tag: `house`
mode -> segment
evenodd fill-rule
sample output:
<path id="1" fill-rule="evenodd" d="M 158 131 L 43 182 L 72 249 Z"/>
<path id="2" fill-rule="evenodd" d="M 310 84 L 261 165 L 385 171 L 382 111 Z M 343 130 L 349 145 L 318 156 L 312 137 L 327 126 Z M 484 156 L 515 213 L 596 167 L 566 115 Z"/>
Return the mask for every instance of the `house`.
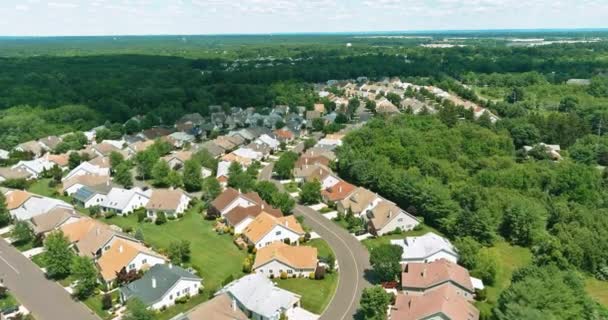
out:
<path id="1" fill-rule="evenodd" d="M 10 158 L 10 152 L 6 150 L 2 149 L 0 149 L 0 160 L 6 160 Z"/>
<path id="2" fill-rule="evenodd" d="M 322 115 L 319 111 L 311 110 L 310 111 L 306 111 L 305 116 L 305 118 L 307 121 L 308 119 L 311 124 L 313 119 L 321 118 L 321 114 Z"/>
<path id="3" fill-rule="evenodd" d="M 436 260 L 443 259 L 456 263 L 457 263 L 459 257 L 455 247 L 451 243 L 448 239 L 442 237 L 432 232 L 429 232 L 424 235 L 417 237 L 407 237 L 402 240 L 391 240 L 391 244 L 403 247 L 402 264 L 412 263 L 413 262 L 418 263 L 431 262 Z"/>
<path id="4" fill-rule="evenodd" d="M 266 213 L 278 218 L 283 216 L 280 210 L 274 208 L 270 205 L 263 201 L 262 200 L 262 204 L 257 204 L 245 207 L 241 206 L 235 207 L 226 213 L 224 217 L 227 225 L 233 227 L 235 234 L 241 234 L 246 227 L 258 216 L 263 213 Z"/>
<path id="5" fill-rule="evenodd" d="M 112 188 L 108 194 L 105 201 L 101 205 L 102 210 L 108 212 L 114 212 L 120 215 L 127 215 L 139 208 L 145 207 L 150 199 L 151 194 L 151 190 L 144 191 L 138 188 L 127 189 L 117 188 Z"/>
<path id="6" fill-rule="evenodd" d="M 5 180 L 22 179 L 30 179 L 32 178 L 32 174 L 28 171 L 20 168 L 15 169 L 11 168 L 0 168 L 0 182 L 7 181 Z"/>
<path id="7" fill-rule="evenodd" d="M 77 221 L 82 217 L 72 210 L 74 209 L 69 209 L 61 207 L 56 208 L 52 209 L 45 214 L 40 215 L 33 217 L 30 221 L 32 228 L 36 234 L 40 234 L 44 235 L 55 230 L 59 229 L 63 226 Z"/>
<path id="8" fill-rule="evenodd" d="M 356 187 L 353 185 L 341 179 L 339 182 L 328 188 L 322 190 L 321 194 L 323 201 L 327 203 L 332 202 L 337 203 L 335 202 L 341 201 L 345 199 L 355 191 Z"/>
<path id="9" fill-rule="evenodd" d="M 397 106 L 396 106 L 386 98 L 383 98 L 378 101 L 377 100 L 375 111 L 379 114 L 391 115 L 400 113 L 400 112 Z"/>
<path id="10" fill-rule="evenodd" d="M 285 129 L 274 130 L 274 134 L 279 142 L 288 143 L 292 142 L 294 139 L 295 138 L 293 132 L 289 130 Z"/>
<path id="11" fill-rule="evenodd" d="M 80 163 L 80 164 L 69 172 L 62 180 L 64 182 L 68 181 L 76 177 L 85 175 L 98 176 L 110 176 L 110 160 L 104 157 L 100 157 L 90 161 Z"/>
<path id="12" fill-rule="evenodd" d="M 561 149 L 560 145 L 550 144 L 546 144 L 541 142 L 534 146 L 524 146 L 523 148 L 526 153 L 528 153 L 536 147 L 543 148 L 545 152 L 552 160 L 557 161 L 562 159 L 562 157 L 560 153 Z"/>
<path id="13" fill-rule="evenodd" d="M 192 143 L 195 141 L 195 136 L 184 132 L 175 132 L 171 134 L 168 137 L 174 141 L 173 145 L 177 148 L 181 148 L 187 144 Z"/>
<path id="14" fill-rule="evenodd" d="M 300 156 L 296 162 L 295 163 L 294 167 L 296 168 L 300 168 L 301 169 L 306 166 L 311 166 L 319 164 L 324 166 L 327 167 L 330 165 L 331 160 L 328 158 L 324 156 L 311 156 L 305 154 L 301 156 Z"/>
<path id="15" fill-rule="evenodd" d="M 370 234 L 371 233 L 377 236 L 381 236 L 390 232 L 397 230 L 408 231 L 413 229 L 421 223 L 417 218 L 400 208 L 390 201 L 383 200 L 365 214 L 369 223 Z"/>
<path id="16" fill-rule="evenodd" d="M 193 154 L 191 151 L 179 151 L 170 154 L 162 158 L 162 159 L 168 163 L 170 168 L 174 169 L 183 168 L 185 164 L 185 162 L 191 159 Z"/>
<path id="17" fill-rule="evenodd" d="M 94 219 L 87 217 L 83 217 L 74 222 L 61 226 L 60 229 L 68 239 L 70 243 L 74 244 L 74 248 L 81 256 L 85 256 L 96 259 L 102 256 L 112 248 L 114 244 L 121 240 L 136 243 L 140 243 L 130 236 L 119 231 L 114 228 Z"/>
<path id="18" fill-rule="evenodd" d="M 256 192 L 241 193 L 235 189 L 231 188 L 227 188 L 210 203 L 208 210 L 208 214 L 211 214 L 213 216 L 225 216 L 228 212 L 237 207 L 248 207 L 256 205 L 262 205 L 264 202 Z"/>
<path id="19" fill-rule="evenodd" d="M 404 293 L 413 295 L 422 294 L 429 291 L 435 290 L 443 286 L 449 286 L 454 288 L 459 295 L 470 301 L 474 299 L 475 293 L 475 288 L 471 277 L 467 269 L 457 264 L 444 259 L 440 259 L 427 263 L 408 263 L 401 275 L 401 284 Z"/>
<path id="20" fill-rule="evenodd" d="M 219 160 L 218 165 L 216 172 L 216 178 L 222 187 L 225 187 L 227 184 L 229 176 L 229 168 L 231 164 L 231 162 L 227 161 L 220 161 Z"/>
<path id="21" fill-rule="evenodd" d="M 145 206 L 148 218 L 156 219 L 158 212 L 164 212 L 167 216 L 171 216 L 175 217 L 185 212 L 191 200 L 190 196 L 180 189 L 154 189 L 148 201 Z"/>
<path id="22" fill-rule="evenodd" d="M 167 136 L 173 132 L 173 131 L 167 128 L 158 127 L 154 127 L 143 131 L 141 135 L 148 140 L 155 140 L 155 139 Z"/>
<path id="23" fill-rule="evenodd" d="M 154 145 L 155 141 L 151 140 L 142 140 L 144 141 L 139 141 L 132 143 L 127 146 L 126 151 L 129 156 L 133 156 L 139 152 L 142 152 L 146 150 L 153 145 Z"/>
<path id="24" fill-rule="evenodd" d="M 350 211 L 355 215 L 359 216 L 365 213 L 370 209 L 374 207 L 381 199 L 374 193 L 362 187 L 358 187 L 356 190 L 343 200 L 337 202 L 337 210 L 340 212 L 345 214 Z"/>
<path id="25" fill-rule="evenodd" d="M 250 159 L 250 162 L 257 161 L 261 161 L 265 155 L 261 153 L 245 147 L 240 147 L 232 152 L 231 154 L 233 154 L 239 157 L 243 158 Z"/>
<path id="26" fill-rule="evenodd" d="M 195 149 L 199 150 L 203 150 L 203 149 L 210 153 L 213 157 L 217 158 L 225 153 L 225 149 L 224 149 L 212 141 L 207 141 Z"/>
<path id="27" fill-rule="evenodd" d="M 49 136 L 38 140 L 38 142 L 42 148 L 48 152 L 51 151 L 55 150 L 55 149 L 62 141 L 63 140 L 59 137 L 55 136 Z"/>
<path id="28" fill-rule="evenodd" d="M 267 145 L 274 151 L 278 150 L 280 146 L 280 141 L 266 134 L 262 135 L 256 139 L 255 143 L 262 143 Z"/>
<path id="29" fill-rule="evenodd" d="M 335 149 L 337 147 L 342 145 L 342 140 L 344 136 L 345 135 L 339 134 L 329 134 L 324 137 L 324 138 L 319 140 L 315 146 L 318 147 L 331 150 Z"/>
<path id="30" fill-rule="evenodd" d="M 109 182 L 105 184 L 100 184 L 93 186 L 83 186 L 76 191 L 72 196 L 75 202 L 85 208 L 89 208 L 95 206 L 100 206 L 106 202 L 108 194 L 112 188 Z"/>
<path id="31" fill-rule="evenodd" d="M 56 155 L 47 153 L 45 156 L 46 160 L 61 168 L 62 170 L 66 170 L 69 164 L 69 154 L 65 153 Z"/>
<path id="32" fill-rule="evenodd" d="M 452 287 L 445 286 L 436 290 L 427 292 L 420 295 L 397 294 L 394 305 L 390 307 L 390 319 L 401 320 L 415 320 L 434 319 L 457 320 L 479 320 L 479 312 L 472 303 L 457 293 L 459 292 Z"/>
<path id="33" fill-rule="evenodd" d="M 110 176 L 106 175 L 76 175 L 69 179 L 65 180 L 62 184 L 62 193 L 66 195 L 71 196 L 84 186 L 93 187 L 93 188 L 99 185 L 109 185 L 111 181 Z"/>
<path id="34" fill-rule="evenodd" d="M 321 113 L 319 114 L 324 114 L 326 111 L 325 105 L 321 103 L 317 103 L 319 104 L 314 104 L 313 109 L 315 111 Z"/>
<path id="35" fill-rule="evenodd" d="M 335 185 L 340 182 L 340 179 L 335 175 L 333 173 L 330 169 L 321 165 L 316 165 L 316 168 L 311 171 L 304 179 L 306 182 L 310 182 L 317 181 L 321 184 L 321 190 L 329 188 Z"/>
<path id="36" fill-rule="evenodd" d="M 105 283 L 110 284 L 117 278 L 117 274 L 124 269 L 124 272 L 138 271 L 152 267 L 156 265 L 165 263 L 165 257 L 162 256 L 140 243 L 131 241 L 126 241 L 122 239 L 116 239 L 109 250 L 105 251 L 101 257 L 97 261 L 101 276 Z"/>
<path id="37" fill-rule="evenodd" d="M 267 145 L 263 143 L 259 143 L 253 142 L 244 147 L 247 149 L 249 149 L 255 152 L 261 153 L 263 157 L 270 155 L 273 150 Z"/>
<path id="38" fill-rule="evenodd" d="M 19 220 L 28 220 L 34 217 L 47 213 L 53 209 L 60 208 L 64 208 L 69 210 L 73 210 L 73 206 L 63 201 L 30 193 L 26 191 L 16 190 L 10 190 L 5 194 L 6 202 L 6 206 L 13 218 Z"/>
<path id="39" fill-rule="evenodd" d="M 38 157 L 42 155 L 44 151 L 43 147 L 36 141 L 32 140 L 20 144 L 15 147 L 16 152 L 17 151 L 30 153 L 34 155 L 34 157 Z"/>
<path id="40" fill-rule="evenodd" d="M 149 308 L 153 310 L 159 310 L 174 305 L 176 300 L 185 297 L 191 297 L 199 294 L 202 288 L 201 278 L 180 267 L 169 264 L 156 264 L 149 269 L 143 276 L 143 277 L 120 288 L 120 299 L 124 303 L 130 299 L 135 298 L 141 301 Z"/>
<path id="41" fill-rule="evenodd" d="M 51 162 L 44 158 L 37 158 L 33 160 L 19 161 L 16 165 L 12 166 L 12 169 L 16 170 L 20 169 L 26 171 L 30 174 L 32 178 L 38 178 L 46 171 L 52 169 L 55 165 L 55 163 Z"/>
<path id="42" fill-rule="evenodd" d="M 252 268 L 254 272 L 262 274 L 268 277 L 280 277 L 282 273 L 286 273 L 290 277 L 307 277 L 317 269 L 317 248 L 306 246 L 291 246 L 281 242 L 275 242 L 257 250 L 255 260 Z"/>
<path id="43" fill-rule="evenodd" d="M 113 152 L 120 152 L 121 148 L 117 147 L 121 142 L 115 142 L 111 143 L 105 140 L 104 142 L 92 145 L 86 148 L 83 152 L 88 153 L 91 158 L 102 157 L 107 157 Z"/>
<path id="44" fill-rule="evenodd" d="M 294 216 L 287 216 L 278 218 L 266 213 L 260 213 L 243 231 L 243 236 L 249 244 L 253 245 L 258 249 L 268 245 L 274 242 L 280 241 L 292 243 L 299 243 L 299 239 L 305 235 L 305 232 Z"/>
<path id="45" fill-rule="evenodd" d="M 187 132 L 198 126 L 199 126 L 205 122 L 205 120 L 203 116 L 198 113 L 190 113 L 192 114 L 187 114 L 183 116 L 177 121 L 175 125 L 176 129 L 183 132 Z"/>
<path id="46" fill-rule="evenodd" d="M 232 139 L 227 136 L 220 136 L 213 140 L 215 144 L 223 149 L 227 152 L 233 150 L 237 147 L 236 140 Z"/>
<path id="47" fill-rule="evenodd" d="M 240 310 L 227 293 L 222 293 L 207 301 L 195 307 L 186 313 L 171 320 L 249 320 L 249 318 L 241 309 Z"/>
<path id="48" fill-rule="evenodd" d="M 259 273 L 255 273 L 243 277 L 230 283 L 215 294 L 217 295 L 227 294 L 236 306 L 252 319 L 261 320 L 279 320 L 280 316 L 290 310 L 300 306 L 300 296 L 276 286 L 265 276 Z"/>

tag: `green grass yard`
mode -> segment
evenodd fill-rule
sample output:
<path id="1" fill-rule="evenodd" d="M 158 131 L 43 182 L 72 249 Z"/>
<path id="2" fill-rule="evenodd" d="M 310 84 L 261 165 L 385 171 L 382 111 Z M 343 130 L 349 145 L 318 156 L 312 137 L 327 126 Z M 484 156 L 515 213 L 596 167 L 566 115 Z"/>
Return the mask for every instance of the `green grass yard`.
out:
<path id="1" fill-rule="evenodd" d="M 591 297 L 599 303 L 607 307 L 608 307 L 608 281 L 601 281 L 591 277 L 590 277 L 585 280 L 586 290 Z"/>
<path id="2" fill-rule="evenodd" d="M 331 300 L 338 285 L 338 273 L 326 274 L 325 280 L 313 280 L 306 278 L 284 279 L 276 279 L 274 280 L 279 287 L 302 296 L 301 302 L 301 306 L 305 309 L 316 314 L 321 314 L 325 309 Z"/>
<path id="3" fill-rule="evenodd" d="M 317 248 L 318 252 L 317 251 L 318 257 L 322 257 L 326 258 L 327 257 L 331 254 L 333 254 L 333 252 L 325 240 L 321 239 L 314 239 L 303 245 L 306 245 L 311 246 Z"/>
<path id="4" fill-rule="evenodd" d="M 409 236 L 420 236 L 425 234 L 429 232 L 433 232 L 439 235 L 443 234 L 429 226 L 423 224 L 421 229 L 417 230 L 413 230 L 397 234 L 386 235 L 380 237 L 367 239 L 362 241 L 362 244 L 370 251 L 379 246 L 385 244 L 390 244 L 390 240 L 399 239 L 403 239 Z M 339 224 L 345 220 L 335 222 Z"/>
<path id="5" fill-rule="evenodd" d="M 187 240 L 191 242 L 191 265 L 200 271 L 204 287 L 210 289 L 218 289 L 223 281 L 231 274 L 236 278 L 242 275 L 242 264 L 246 256 L 246 251 L 241 251 L 233 243 L 233 238 L 229 234 L 219 235 L 212 229 L 215 222 L 204 220 L 200 214 L 200 205 L 188 211 L 181 220 L 169 221 L 165 224 L 159 225 L 144 222 L 138 223 L 135 214 L 127 217 L 115 217 L 108 219 L 102 219 L 105 223 L 118 225 L 122 228 L 131 227 L 133 231 L 141 227 L 144 237 L 144 242 L 151 245 L 154 249 L 160 252 L 169 247 L 170 243 L 174 241 Z"/>
<path id="6" fill-rule="evenodd" d="M 19 305 L 19 304 L 15 298 L 9 293 L 7 293 L 5 297 L 1 299 L 0 300 L 0 310 L 4 310 L 5 309 L 14 307 Z"/>

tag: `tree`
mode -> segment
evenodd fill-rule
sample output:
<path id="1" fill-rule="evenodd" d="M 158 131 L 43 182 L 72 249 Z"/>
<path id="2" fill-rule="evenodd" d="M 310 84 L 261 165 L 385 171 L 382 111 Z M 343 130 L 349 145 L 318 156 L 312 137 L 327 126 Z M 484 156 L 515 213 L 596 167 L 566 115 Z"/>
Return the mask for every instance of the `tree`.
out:
<path id="1" fill-rule="evenodd" d="M 152 171 L 159 158 L 159 156 L 153 152 L 154 151 L 150 148 L 147 150 L 142 152 L 138 152 L 135 157 L 135 161 L 138 174 L 141 179 L 149 179 L 152 175 Z"/>
<path id="2" fill-rule="evenodd" d="M 522 88 L 518 87 L 514 87 L 511 91 L 505 98 L 506 101 L 510 103 L 515 103 L 519 101 L 523 101 L 525 96 L 524 90 Z"/>
<path id="3" fill-rule="evenodd" d="M 516 201 L 509 204 L 503 215 L 503 220 L 500 227 L 502 235 L 513 244 L 523 246 L 529 246 L 533 244 L 534 239 L 540 231 L 541 227 L 541 218 L 547 215 L 543 207 L 538 206 L 530 201 Z"/>
<path id="4" fill-rule="evenodd" d="M 185 189 L 189 192 L 193 192 L 201 190 L 202 178 L 202 174 L 201 172 L 202 168 L 200 164 L 196 161 L 191 159 L 186 161 L 184 166 L 183 177 L 183 181 Z"/>
<path id="5" fill-rule="evenodd" d="M 128 301 L 127 304 L 126 312 L 122 318 L 124 320 L 154 320 L 154 312 L 148 309 L 146 305 L 139 300 L 134 298 Z"/>
<path id="6" fill-rule="evenodd" d="M 188 262 L 190 259 L 191 252 L 190 245 L 190 241 L 186 240 L 182 240 L 180 241 L 175 241 L 170 243 L 168 250 L 168 255 L 171 261 L 176 264 Z"/>
<path id="7" fill-rule="evenodd" d="M 449 127 L 452 127 L 456 125 L 458 121 L 459 117 L 458 108 L 452 104 L 449 104 L 444 106 L 440 109 L 438 114 L 440 119 L 443 123 Z"/>
<path id="8" fill-rule="evenodd" d="M 284 121 L 280 120 L 279 120 L 275 122 L 275 129 L 280 129 L 284 128 L 286 124 L 285 123 Z"/>
<path id="9" fill-rule="evenodd" d="M 256 179 L 246 172 L 244 172 L 242 166 L 237 162 L 232 162 L 230 166 L 228 171 L 229 177 L 228 182 L 228 186 L 239 190 L 242 192 L 249 192 L 254 188 Z"/>
<path id="10" fill-rule="evenodd" d="M 517 148 L 520 148 L 526 145 L 533 145 L 540 142 L 540 133 L 537 127 L 532 124 L 526 123 L 517 124 L 510 129 L 510 132 L 514 143 Z"/>
<path id="11" fill-rule="evenodd" d="M 378 286 L 373 287 L 364 289 L 361 297 L 359 313 L 361 314 L 361 318 L 367 320 L 386 320 L 388 307 L 392 299 L 390 294 L 385 291 L 382 287 Z"/>
<path id="12" fill-rule="evenodd" d="M 209 201 L 215 199 L 222 192 L 220 183 L 218 181 L 215 177 L 211 176 L 206 178 L 203 181 L 203 187 L 202 185 L 203 195 L 204 199 Z"/>
<path id="13" fill-rule="evenodd" d="M 118 166 L 124 162 L 124 156 L 120 153 L 116 151 L 112 151 L 110 154 L 109 159 L 110 157 L 110 164 L 113 171 L 115 172 Z"/>
<path id="14" fill-rule="evenodd" d="M 172 187 L 174 188 L 178 188 L 182 186 L 183 182 L 182 176 L 176 171 L 172 170 L 171 169 L 166 179 L 167 185 Z"/>
<path id="15" fill-rule="evenodd" d="M 116 168 L 114 176 L 114 181 L 125 188 L 131 188 L 133 185 L 133 180 L 131 170 L 131 168 L 127 162 L 121 162 Z"/>
<path id="16" fill-rule="evenodd" d="M 76 152 L 71 152 L 68 157 L 68 166 L 70 170 L 75 168 L 80 164 L 82 160 L 80 154 Z"/>
<path id="17" fill-rule="evenodd" d="M 53 279 L 60 279 L 70 274 L 71 264 L 74 254 L 70 247 L 69 241 L 61 231 L 55 232 L 48 235 L 44 243 L 45 252 L 44 257 L 48 276 Z"/>
<path id="18" fill-rule="evenodd" d="M 161 225 L 166 223 L 167 222 L 167 218 L 165 212 L 161 211 L 159 212 L 157 212 L 156 215 L 155 224 L 157 225 Z"/>
<path id="19" fill-rule="evenodd" d="M 272 198 L 274 194 L 278 192 L 278 188 L 277 187 L 273 182 L 267 181 L 259 181 L 256 185 L 255 190 L 262 199 L 267 202 L 270 203 L 272 202 Z"/>
<path id="20" fill-rule="evenodd" d="M 370 263 L 377 278 L 382 282 L 395 281 L 402 271 L 400 262 L 403 251 L 403 247 L 387 244 L 383 244 L 373 249 L 370 254 Z"/>
<path id="21" fill-rule="evenodd" d="M 315 146 L 317 142 L 316 141 L 316 140 L 312 138 L 309 138 L 304 141 L 304 149 L 307 150 Z"/>
<path id="22" fill-rule="evenodd" d="M 292 151 L 288 151 L 283 153 L 276 162 L 274 166 L 274 171 L 280 179 L 290 179 L 293 175 L 293 171 L 295 163 L 298 159 L 298 155 Z"/>
<path id="23" fill-rule="evenodd" d="M 302 185 L 300 195 L 300 202 L 306 205 L 310 205 L 319 203 L 321 199 L 321 183 L 315 179 L 314 181 L 306 182 Z"/>
<path id="24" fill-rule="evenodd" d="M 398 94 L 391 92 L 390 92 L 386 94 L 387 101 L 388 99 L 393 105 L 398 106 L 399 106 L 401 102 L 401 98 Z"/>
<path id="25" fill-rule="evenodd" d="M 89 297 L 94 293 L 97 283 L 98 274 L 94 262 L 90 258 L 86 257 L 76 256 L 72 262 L 71 271 L 74 278 L 77 282 L 75 289 L 75 294 L 80 300 L 84 300 Z"/>
<path id="26" fill-rule="evenodd" d="M 276 192 L 272 197 L 271 205 L 281 210 L 283 214 L 288 215 L 292 214 L 293 210 L 295 206 L 295 200 L 291 198 L 291 197 L 288 193 L 284 192 Z"/>
<path id="27" fill-rule="evenodd" d="M 151 176 L 154 182 L 153 184 L 158 187 L 166 187 L 170 185 L 169 179 L 169 175 L 171 170 L 167 162 L 163 160 L 158 160 L 152 169 Z"/>
<path id="28" fill-rule="evenodd" d="M 370 99 L 366 100 L 366 104 L 365 105 L 366 109 L 370 111 L 371 112 L 375 112 L 376 110 L 376 102 L 373 100 L 368 100 Z"/>
<path id="29" fill-rule="evenodd" d="M 141 130 L 139 121 L 138 121 L 134 119 L 129 119 L 124 125 L 124 129 L 126 134 L 130 135 L 138 132 Z"/>
<path id="30" fill-rule="evenodd" d="M 486 249 L 479 251 L 477 257 L 476 266 L 474 270 L 471 271 L 471 274 L 476 277 L 481 278 L 485 284 L 489 285 L 493 285 L 495 281 L 499 266 L 497 262 L 498 260 L 497 256 L 492 252 Z"/>
<path id="31" fill-rule="evenodd" d="M 137 228 L 137 229 L 134 235 L 134 238 L 142 242 L 145 240 L 143 230 L 141 228 Z"/>
<path id="32" fill-rule="evenodd" d="M 11 219 L 10 213 L 7 209 L 6 204 L 6 199 L 3 193 L 1 191 L 0 194 L 0 228 L 4 227 L 10 223 Z"/>
<path id="33" fill-rule="evenodd" d="M 30 224 L 25 221 L 18 221 L 15 225 L 12 232 L 12 237 L 19 243 L 27 243 L 33 240 L 35 235 L 33 230 L 30 225 Z"/>
<path id="34" fill-rule="evenodd" d="M 325 126 L 325 120 L 321 118 L 316 118 L 312 120 L 312 127 L 313 131 L 323 131 L 323 130 Z"/>
<path id="35" fill-rule="evenodd" d="M 104 293 L 102 297 L 102 308 L 103 310 L 107 310 L 111 309 L 113 305 L 112 296 L 112 295 L 108 293 Z"/>
<path id="36" fill-rule="evenodd" d="M 454 242 L 454 245 L 457 249 L 459 257 L 458 262 L 464 267 L 470 270 L 474 269 L 476 267 L 477 259 L 478 254 L 481 248 L 481 246 L 476 240 L 471 237 L 470 236 L 457 238 Z"/>
<path id="37" fill-rule="evenodd" d="M 558 109 L 561 112 L 565 112 L 567 113 L 573 111 L 577 108 L 579 102 L 578 98 L 571 96 L 566 96 L 560 101 Z"/>

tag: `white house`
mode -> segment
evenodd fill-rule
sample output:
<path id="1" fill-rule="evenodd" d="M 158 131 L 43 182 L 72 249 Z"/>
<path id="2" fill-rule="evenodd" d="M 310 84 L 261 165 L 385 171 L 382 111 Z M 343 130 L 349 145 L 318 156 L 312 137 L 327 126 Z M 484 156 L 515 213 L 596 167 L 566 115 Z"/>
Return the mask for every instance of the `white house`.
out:
<path id="1" fill-rule="evenodd" d="M 179 214 L 183 214 L 187 209 L 191 199 L 185 192 L 179 189 L 157 189 L 152 191 L 149 201 L 146 203 L 145 207 L 147 212 L 147 216 L 155 220 L 157 215 L 159 212 L 163 212 L 168 216 L 176 216 Z"/>
<path id="2" fill-rule="evenodd" d="M 95 206 L 100 206 L 106 202 L 108 194 L 112 188 L 109 183 L 95 186 L 83 186 L 75 192 L 72 196 L 74 200 L 85 208 L 89 208 Z"/>
<path id="3" fill-rule="evenodd" d="M 260 320 L 279 320 L 281 314 L 290 312 L 290 310 L 299 308 L 301 296 L 275 286 L 268 278 L 263 275 L 258 273 L 254 273 L 241 278 L 230 283 L 215 294 L 217 295 L 224 294 L 228 294 L 238 308 L 250 315 L 251 319 Z"/>
<path id="4" fill-rule="evenodd" d="M 9 159 L 10 155 L 9 151 L 2 149 L 0 149 L 0 160 L 5 160 Z"/>
<path id="5" fill-rule="evenodd" d="M 124 269 L 125 273 L 134 270 L 138 271 L 159 264 L 163 264 L 166 262 L 164 257 L 141 244 L 136 242 L 116 239 L 109 250 L 105 251 L 101 257 L 96 261 L 100 269 L 100 274 L 106 283 L 110 283 L 116 279 L 116 273 L 120 272 Z"/>
<path id="6" fill-rule="evenodd" d="M 202 279 L 182 268 L 171 264 L 156 264 L 145 273 L 143 277 L 120 288 L 120 298 L 123 303 L 132 298 L 137 298 L 152 310 L 158 310 L 174 305 L 176 300 L 184 297 L 191 297 L 197 295 L 202 288 Z"/>
<path id="7" fill-rule="evenodd" d="M 317 248 L 306 246 L 291 246 L 278 241 L 265 247 L 258 249 L 252 269 L 258 273 L 263 274 L 268 277 L 279 277 L 283 272 L 289 276 L 307 277 L 317 269 Z"/>
<path id="8" fill-rule="evenodd" d="M 258 249 L 269 245 L 275 242 L 280 242 L 299 243 L 299 239 L 305 235 L 305 232 L 294 216 L 276 217 L 262 211 L 243 231 L 243 236 L 247 241 Z"/>
<path id="9" fill-rule="evenodd" d="M 218 216 L 224 216 L 233 209 L 237 207 L 241 207 L 245 208 L 253 206 L 262 204 L 262 200 L 257 193 L 253 192 L 246 193 L 242 193 L 232 188 L 227 188 L 210 203 L 209 210 L 211 212 Z"/>
<path id="10" fill-rule="evenodd" d="M 262 143 L 268 145 L 271 149 L 277 151 L 280 145 L 280 141 L 272 137 L 267 134 L 263 134 L 255 140 L 255 143 Z"/>
<path id="11" fill-rule="evenodd" d="M 448 239 L 442 237 L 432 232 L 430 232 L 422 236 L 416 237 L 407 237 L 402 240 L 391 240 L 391 244 L 401 246 L 403 249 L 403 253 L 401 261 L 402 264 L 407 264 L 412 262 L 421 263 L 426 263 L 441 259 L 445 259 L 456 264 L 459 257 L 455 248 Z"/>
<path id="12" fill-rule="evenodd" d="M 380 236 L 396 230 L 408 231 L 413 229 L 420 224 L 417 218 L 398 207 L 393 203 L 384 199 L 372 209 L 367 212 L 367 218 L 369 222 L 371 233 Z"/>
<path id="13" fill-rule="evenodd" d="M 78 176 L 87 175 L 110 176 L 110 171 L 109 164 L 108 162 L 107 167 L 102 165 L 96 165 L 89 162 L 83 162 L 75 168 L 70 171 L 61 181 L 65 181 Z"/>
<path id="14" fill-rule="evenodd" d="M 44 158 L 37 158 L 37 159 L 25 161 L 20 161 L 11 168 L 14 169 L 20 169 L 26 171 L 31 174 L 32 178 L 38 178 L 44 171 L 49 170 L 54 167 L 55 163 L 51 162 Z"/>
<path id="15" fill-rule="evenodd" d="M 105 202 L 101 206 L 104 211 L 110 211 L 115 212 L 120 215 L 133 213 L 132 212 L 136 209 L 147 206 L 146 205 L 150 199 L 151 192 L 150 190 L 144 191 L 138 188 L 129 189 L 116 188 L 112 188 L 108 194 Z"/>
<path id="16" fill-rule="evenodd" d="M 41 196 L 18 190 L 13 190 L 5 193 L 7 207 L 12 217 L 18 220 L 28 220 L 36 216 L 44 214 L 56 208 L 63 208 L 73 210 L 73 206 L 63 201 L 56 199 Z"/>
<path id="17" fill-rule="evenodd" d="M 260 152 L 255 151 L 249 148 L 243 147 L 241 147 L 232 152 L 236 156 L 248 159 L 257 161 L 261 161 L 263 159 L 264 155 Z"/>

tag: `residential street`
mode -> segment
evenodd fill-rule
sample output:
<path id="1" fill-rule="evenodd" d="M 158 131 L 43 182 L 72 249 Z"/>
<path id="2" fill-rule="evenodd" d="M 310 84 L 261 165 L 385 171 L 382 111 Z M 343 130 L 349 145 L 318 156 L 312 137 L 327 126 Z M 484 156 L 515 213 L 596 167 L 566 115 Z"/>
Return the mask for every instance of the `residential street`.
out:
<path id="1" fill-rule="evenodd" d="M 321 317 L 320 320 L 340 320 L 353 319 L 358 308 L 363 289 L 371 285 L 364 277 L 365 270 L 369 268 L 369 255 L 364 246 L 344 229 L 327 219 L 321 217 L 319 213 L 308 207 L 298 204 L 293 212 L 297 215 L 305 217 L 305 222 L 329 244 L 337 258 L 339 267 L 339 284 L 333 299 Z"/>
<path id="2" fill-rule="evenodd" d="M 59 319 L 66 320 L 70 319 L 79 320 L 98 320 L 99 318 L 95 315 L 84 305 L 72 299 L 68 293 L 57 283 L 47 280 L 41 270 L 32 262 L 5 241 L 0 240 L 0 276 L 4 281 L 4 285 L 8 287 L 11 292 L 17 299 L 21 303 L 39 320 L 55 320 Z"/>
<path id="3" fill-rule="evenodd" d="M 320 213 L 306 206 L 298 205 L 297 204 L 293 214 L 305 217 L 305 223 L 308 225 L 326 241 L 333 250 L 339 265 L 339 283 L 333 298 L 325 311 L 321 316 L 320 320 L 340 320 L 353 319 L 359 306 L 359 303 L 363 289 L 371 285 L 364 277 L 365 270 L 369 268 L 369 256 L 368 252 L 363 245 L 344 229 L 326 218 L 320 216 Z M 270 163 L 259 172 L 259 180 L 273 181 L 283 192 L 283 186 L 277 181 L 271 178 L 274 164 Z"/>

